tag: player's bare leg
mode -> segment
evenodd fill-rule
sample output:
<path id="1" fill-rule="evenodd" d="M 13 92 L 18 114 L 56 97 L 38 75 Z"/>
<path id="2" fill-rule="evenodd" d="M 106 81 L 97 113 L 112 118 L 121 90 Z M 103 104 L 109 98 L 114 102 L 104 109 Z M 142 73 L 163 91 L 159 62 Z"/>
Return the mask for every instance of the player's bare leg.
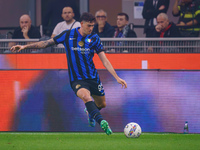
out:
<path id="1" fill-rule="evenodd" d="M 100 110 L 106 106 L 105 97 L 106 96 L 100 96 L 92 95 L 93 98 L 95 102 L 95 104 L 99 110 Z M 94 119 L 92 118 L 91 117 L 87 110 L 87 108 L 85 108 L 84 111 L 87 115 L 88 117 L 88 121 L 90 126 L 93 127 L 94 127 L 96 123 Z"/>
<path id="2" fill-rule="evenodd" d="M 93 95 L 92 96 L 98 109 L 101 110 L 101 108 L 105 108 L 106 106 L 105 96 L 101 96 Z"/>
<path id="3" fill-rule="evenodd" d="M 90 95 L 90 91 L 84 88 L 82 88 L 77 91 L 77 96 L 82 99 L 85 104 L 89 102 L 91 103 L 92 101 L 93 103 L 92 98 Z M 87 115 L 88 116 L 88 120 L 89 126 L 94 127 L 96 123 L 94 118 L 91 116 L 87 110 L 87 106 L 84 110 L 84 111 Z"/>
<path id="4" fill-rule="evenodd" d="M 77 91 L 77 96 L 83 100 L 87 109 L 90 119 L 92 118 L 97 122 L 99 123 L 101 127 L 106 133 L 108 135 L 112 134 L 112 132 L 109 126 L 107 121 L 105 120 L 103 120 L 103 118 L 99 111 L 99 110 L 96 105 L 95 102 L 92 101 L 92 97 L 90 95 L 90 91 L 84 88 L 82 88 Z M 105 103 L 101 103 L 101 102 L 105 102 L 105 98 L 101 99 L 103 98 L 96 98 L 97 103 L 102 105 L 99 106 L 104 106 L 105 108 Z"/>

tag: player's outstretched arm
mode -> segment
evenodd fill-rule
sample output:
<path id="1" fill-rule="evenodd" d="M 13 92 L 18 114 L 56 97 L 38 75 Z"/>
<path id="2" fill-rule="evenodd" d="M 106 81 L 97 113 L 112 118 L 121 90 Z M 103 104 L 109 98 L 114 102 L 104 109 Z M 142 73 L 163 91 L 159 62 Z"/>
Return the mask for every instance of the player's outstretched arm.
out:
<path id="1" fill-rule="evenodd" d="M 12 46 L 10 50 L 13 52 L 17 51 L 18 52 L 24 49 L 39 49 L 44 48 L 55 45 L 55 43 L 53 39 L 48 39 L 50 40 L 42 41 L 26 45 L 18 45 Z"/>
<path id="2" fill-rule="evenodd" d="M 113 76 L 117 81 L 118 83 L 122 85 L 122 88 L 127 88 L 127 84 L 125 80 L 122 79 L 118 76 L 110 62 L 107 58 L 104 52 L 100 52 L 98 55 L 104 66 Z"/>

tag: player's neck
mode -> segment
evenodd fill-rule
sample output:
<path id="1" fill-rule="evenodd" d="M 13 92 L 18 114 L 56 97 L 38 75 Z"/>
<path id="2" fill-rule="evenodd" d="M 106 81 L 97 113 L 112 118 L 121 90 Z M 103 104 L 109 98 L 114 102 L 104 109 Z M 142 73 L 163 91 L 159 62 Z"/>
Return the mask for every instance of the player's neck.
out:
<path id="1" fill-rule="evenodd" d="M 78 30 L 79 33 L 84 37 L 88 36 L 85 34 L 84 33 L 82 28 L 81 26 Z"/>

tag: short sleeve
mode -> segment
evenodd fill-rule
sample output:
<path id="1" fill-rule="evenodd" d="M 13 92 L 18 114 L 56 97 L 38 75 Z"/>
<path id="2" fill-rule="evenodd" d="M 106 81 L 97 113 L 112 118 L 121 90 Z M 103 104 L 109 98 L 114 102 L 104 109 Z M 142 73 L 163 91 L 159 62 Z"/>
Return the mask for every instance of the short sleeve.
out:
<path id="1" fill-rule="evenodd" d="M 96 37 L 95 43 L 96 41 L 95 45 L 95 49 L 97 54 L 101 52 L 102 51 L 104 51 L 104 49 L 101 41 L 98 35 L 96 35 L 95 39 Z"/>
<path id="2" fill-rule="evenodd" d="M 65 40 L 67 34 L 67 30 L 64 31 L 53 38 L 53 40 L 54 40 L 56 44 L 62 43 L 63 44 Z"/>

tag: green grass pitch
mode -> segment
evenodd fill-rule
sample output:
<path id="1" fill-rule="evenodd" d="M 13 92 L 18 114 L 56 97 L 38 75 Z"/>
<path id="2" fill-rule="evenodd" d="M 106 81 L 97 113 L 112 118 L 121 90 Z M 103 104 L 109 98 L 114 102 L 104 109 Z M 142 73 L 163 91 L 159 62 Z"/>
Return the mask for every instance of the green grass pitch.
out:
<path id="1" fill-rule="evenodd" d="M 126 138 L 123 133 L 114 133 L 108 137 L 105 133 L 87 132 L 45 132 L 0 132 L 0 149 L 3 150 L 195 150 L 200 149 L 200 134 L 183 134 L 161 133 L 142 133 L 141 137 L 136 139 Z"/>

